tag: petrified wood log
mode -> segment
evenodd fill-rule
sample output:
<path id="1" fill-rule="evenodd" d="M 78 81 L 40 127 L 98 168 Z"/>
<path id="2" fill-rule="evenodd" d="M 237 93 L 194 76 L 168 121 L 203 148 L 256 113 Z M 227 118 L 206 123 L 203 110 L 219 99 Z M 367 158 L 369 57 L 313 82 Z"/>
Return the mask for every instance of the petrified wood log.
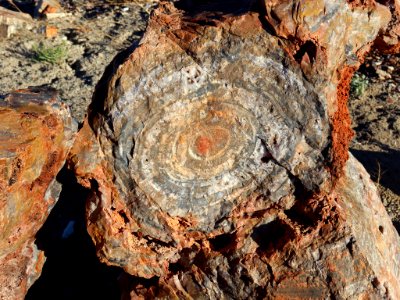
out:
<path id="1" fill-rule="evenodd" d="M 131 287 L 131 297 L 161 297 L 202 299 L 293 298 L 307 299 L 373 297 L 399 298 L 399 238 L 365 170 L 347 152 L 352 133 L 346 104 L 351 76 L 379 32 L 391 19 L 390 10 L 380 4 L 343 1 L 291 1 L 287 0 L 251 5 L 251 1 L 212 1 L 198 6 L 196 1 L 161 4 L 153 13 L 141 44 L 122 62 L 117 60 L 109 67 L 97 88 L 88 116 L 69 158 L 81 183 L 93 191 L 87 205 L 88 229 L 102 261 L 124 268 L 128 273 L 148 280 L 137 280 Z"/>
<path id="2" fill-rule="evenodd" d="M 44 223 L 51 209 L 58 198 L 61 187 L 55 178 L 57 174 L 64 164 L 68 153 L 73 143 L 73 139 L 76 131 L 76 124 L 71 117 L 68 109 L 57 101 L 57 92 L 46 90 L 31 89 L 22 90 L 12 93 L 0 102 L 0 253 L 0 299 L 23 299 L 30 285 L 39 277 L 45 258 L 43 252 L 38 249 L 34 242 L 36 233 Z"/>

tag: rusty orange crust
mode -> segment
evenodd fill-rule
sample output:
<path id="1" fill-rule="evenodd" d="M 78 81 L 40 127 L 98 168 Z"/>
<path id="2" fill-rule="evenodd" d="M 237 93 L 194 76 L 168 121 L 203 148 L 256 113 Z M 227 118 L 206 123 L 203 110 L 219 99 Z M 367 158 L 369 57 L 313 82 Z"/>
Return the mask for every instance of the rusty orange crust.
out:
<path id="1" fill-rule="evenodd" d="M 9 299 L 22 299 L 28 288 L 39 276 L 45 260 L 44 253 L 38 250 L 34 242 L 36 234 L 45 221 L 57 199 L 60 186 L 56 181 L 56 176 L 64 164 L 75 134 L 75 126 L 67 108 L 57 100 L 57 94 L 53 91 L 32 88 L 28 90 L 19 90 L 10 94 L 0 104 L 0 224 L 0 298 L 5 297 Z"/>
<path id="2" fill-rule="evenodd" d="M 26 112 L 0 108 L 0 114 L 2 118 L 3 129 L 13 133 L 17 136 L 17 140 L 13 139 L 1 142 L 0 150 L 14 152 L 16 155 L 9 166 L 5 158 L 0 158 L 0 171 L 8 177 L 8 181 L 2 176 L 0 184 L 3 188 L 0 195 L 4 199 L 14 199 L 16 206 L 15 217 L 7 227 L 6 231 L 1 232 L 0 249 L 7 247 L 7 243 L 12 243 L 16 248 L 29 236 L 33 236 L 40 226 L 47 213 L 48 207 L 54 203 L 55 199 L 49 199 L 49 202 L 43 201 L 48 185 L 55 177 L 66 157 L 66 150 L 59 147 L 64 137 L 64 128 L 62 122 L 49 112 L 43 113 L 43 107 L 37 106 L 32 106 Z M 17 222 L 26 228 L 14 232 Z M 35 171 L 40 164 L 41 166 L 40 173 L 36 176 Z M 31 201 L 20 201 L 23 199 L 31 199 Z M 3 128 L 8 123 L 9 127 Z"/>
<path id="3" fill-rule="evenodd" d="M 351 81 L 355 68 L 353 67 L 345 67 L 339 74 L 340 79 L 337 88 L 337 108 L 332 118 L 332 144 L 331 155 L 332 163 L 331 168 L 334 178 L 342 177 L 345 164 L 349 157 L 348 151 L 351 140 L 354 135 L 354 133 L 351 127 L 351 121 L 347 103 L 349 95 L 349 89 Z"/>

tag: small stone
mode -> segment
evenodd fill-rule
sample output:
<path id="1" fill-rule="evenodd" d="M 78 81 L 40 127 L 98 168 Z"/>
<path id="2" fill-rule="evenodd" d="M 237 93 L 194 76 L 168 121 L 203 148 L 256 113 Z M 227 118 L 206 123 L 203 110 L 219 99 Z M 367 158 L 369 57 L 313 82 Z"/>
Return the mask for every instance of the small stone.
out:
<path id="1" fill-rule="evenodd" d="M 378 76 L 379 79 L 382 80 L 386 80 L 392 78 L 391 74 L 390 74 L 387 72 L 381 69 L 377 69 L 376 72 Z"/>
<path id="2" fill-rule="evenodd" d="M 49 16 L 49 15 L 62 13 L 62 7 L 59 1 L 57 0 L 35 0 L 35 5 L 34 14 L 36 18 L 37 18 L 43 15 L 47 17 Z"/>
<path id="3" fill-rule="evenodd" d="M 58 34 L 58 28 L 55 26 L 47 25 L 45 28 L 45 32 L 46 38 L 52 38 L 57 36 Z"/>
<path id="4" fill-rule="evenodd" d="M 390 66 L 386 66 L 388 72 L 393 72 L 395 68 L 394 67 L 389 65 Z"/>

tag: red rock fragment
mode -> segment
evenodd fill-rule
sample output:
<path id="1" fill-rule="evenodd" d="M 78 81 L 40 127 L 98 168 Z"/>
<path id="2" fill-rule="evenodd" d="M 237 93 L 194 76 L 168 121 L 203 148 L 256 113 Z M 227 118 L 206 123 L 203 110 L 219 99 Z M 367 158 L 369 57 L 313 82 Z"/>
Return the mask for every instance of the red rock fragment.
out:
<path id="1" fill-rule="evenodd" d="M 53 38 L 57 36 L 58 34 L 58 28 L 56 26 L 52 26 L 48 25 L 45 28 L 45 34 L 46 38 Z"/>
<path id="2" fill-rule="evenodd" d="M 59 1 L 57 0 L 36 0 L 35 3 L 35 11 L 34 13 L 36 17 L 43 16 L 50 16 L 54 14 L 62 13 L 62 7 Z"/>
<path id="3" fill-rule="evenodd" d="M 21 90 L 11 93 L 4 100 L 0 100 L 0 253 L 0 299 L 22 299 L 30 286 L 39 276 L 45 259 L 42 251 L 38 250 L 35 244 L 35 234 L 40 229 L 58 198 L 61 188 L 55 177 L 64 164 L 68 151 L 72 145 L 76 129 L 76 125 L 71 117 L 68 109 L 58 101 L 56 92 L 33 89 Z"/>

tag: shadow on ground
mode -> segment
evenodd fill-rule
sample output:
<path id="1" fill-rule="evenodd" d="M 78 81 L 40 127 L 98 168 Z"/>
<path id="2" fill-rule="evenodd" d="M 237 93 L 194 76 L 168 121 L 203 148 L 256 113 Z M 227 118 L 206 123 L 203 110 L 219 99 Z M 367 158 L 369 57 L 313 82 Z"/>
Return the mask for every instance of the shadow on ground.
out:
<path id="1" fill-rule="evenodd" d="M 400 195 L 400 151 L 392 150 L 390 149 L 384 152 L 377 152 L 371 151 L 357 150 L 351 149 L 352 154 L 362 163 L 369 173 L 374 181 L 379 183 L 383 186 L 391 190 L 394 194 Z"/>
<path id="2" fill-rule="evenodd" d="M 380 152 L 351 149 L 351 153 L 362 163 L 370 175 L 372 180 L 379 183 L 382 186 L 388 189 L 400 197 L 400 151 L 395 150 L 388 148 L 383 152 Z M 400 220 L 394 220 L 394 224 L 398 232 L 400 232 Z M 397 204 L 400 206 L 400 203 Z"/>
<path id="3" fill-rule="evenodd" d="M 30 289 L 25 299 L 29 300 L 58 299 L 103 299 L 112 300 L 121 298 L 118 283 L 118 277 L 124 272 L 120 269 L 109 267 L 100 263 L 95 254 L 95 248 L 86 230 L 85 221 L 85 200 L 88 192 L 77 184 L 75 177 L 65 169 L 60 172 L 57 178 L 59 182 L 63 183 L 63 190 L 59 200 L 53 209 L 46 222 L 37 235 L 37 244 L 40 249 L 45 251 L 47 259 L 40 277 Z"/>

